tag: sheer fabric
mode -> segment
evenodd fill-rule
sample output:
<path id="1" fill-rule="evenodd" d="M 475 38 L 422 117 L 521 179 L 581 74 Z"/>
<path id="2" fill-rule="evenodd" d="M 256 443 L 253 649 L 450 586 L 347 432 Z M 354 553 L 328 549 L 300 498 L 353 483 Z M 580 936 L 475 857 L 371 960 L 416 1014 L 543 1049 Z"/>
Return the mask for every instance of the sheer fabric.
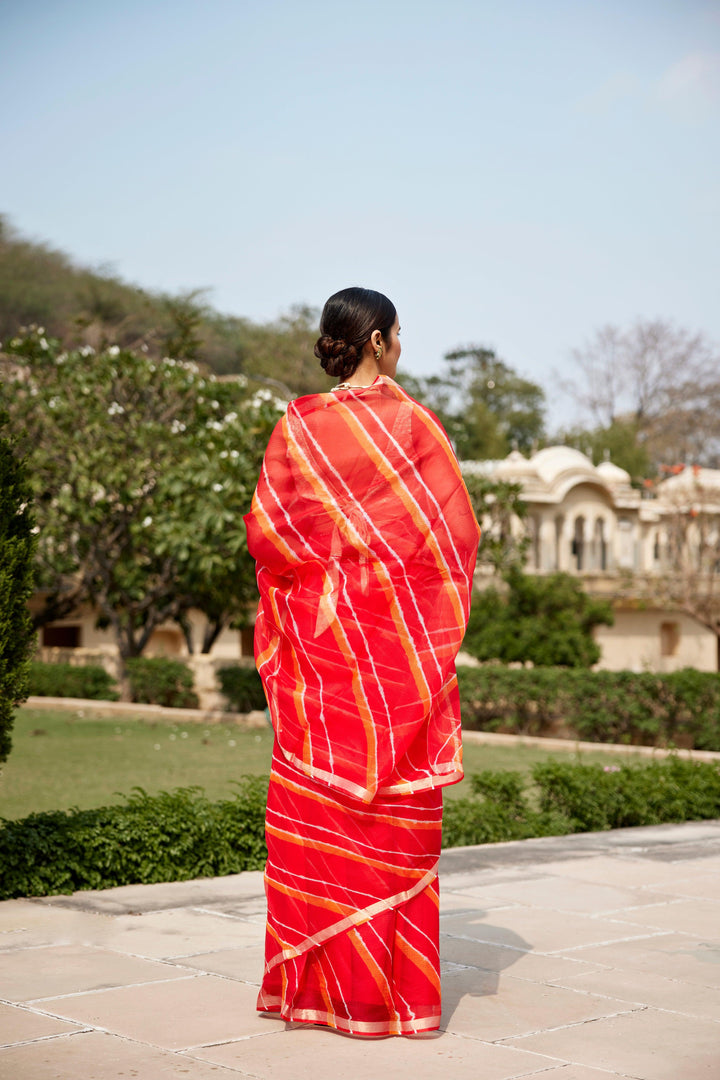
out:
<path id="1" fill-rule="evenodd" d="M 255 634 L 256 661 L 264 683 L 276 737 L 267 816 L 268 859 L 266 969 L 258 1007 L 293 1019 L 322 1023 L 361 1034 L 404 1033 L 438 1027 L 440 1006 L 437 948 L 437 863 L 440 847 L 441 787 L 462 779 L 459 701 L 454 663 L 465 629 L 479 532 L 452 448 L 437 419 L 382 375 L 370 387 L 309 396 L 293 402 L 271 438 L 247 523 L 249 548 L 256 560 L 261 599 Z"/>

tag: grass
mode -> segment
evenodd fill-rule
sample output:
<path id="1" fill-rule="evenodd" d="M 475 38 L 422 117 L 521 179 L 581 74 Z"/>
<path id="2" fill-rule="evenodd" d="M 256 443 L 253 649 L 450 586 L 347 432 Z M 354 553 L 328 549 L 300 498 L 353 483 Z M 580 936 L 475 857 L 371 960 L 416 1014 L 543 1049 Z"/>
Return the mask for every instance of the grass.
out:
<path id="1" fill-rule="evenodd" d="M 245 730 L 230 722 L 207 726 L 169 721 L 120 718 L 95 718 L 77 713 L 22 708 L 16 715 L 12 752 L 0 772 L 0 818 L 21 818 L 33 812 L 77 807 L 84 809 L 120 802 L 119 795 L 138 785 L 150 793 L 193 785 L 201 786 L 211 800 L 231 796 L 239 776 L 269 772 L 272 749 L 272 730 Z M 489 747 L 466 742 L 464 754 L 466 776 L 484 769 L 514 769 L 526 772 L 537 762 L 564 755 L 534 747 Z M 614 760 L 608 752 L 600 750 L 579 755 L 583 762 Z M 447 798 L 470 794 L 467 780 L 446 790 Z"/>

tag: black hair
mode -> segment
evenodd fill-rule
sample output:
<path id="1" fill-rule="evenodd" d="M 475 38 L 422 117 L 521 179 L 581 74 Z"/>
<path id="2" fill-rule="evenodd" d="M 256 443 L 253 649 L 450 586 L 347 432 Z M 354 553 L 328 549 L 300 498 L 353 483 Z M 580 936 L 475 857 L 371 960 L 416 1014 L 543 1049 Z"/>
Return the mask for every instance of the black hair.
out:
<path id="1" fill-rule="evenodd" d="M 379 330 L 386 343 L 397 316 L 395 306 L 384 294 L 370 289 L 355 287 L 350 287 L 333 294 L 324 306 L 320 322 L 320 335 L 313 349 L 327 375 L 345 380 L 355 372 L 360 363 L 364 347 L 375 330 Z"/>

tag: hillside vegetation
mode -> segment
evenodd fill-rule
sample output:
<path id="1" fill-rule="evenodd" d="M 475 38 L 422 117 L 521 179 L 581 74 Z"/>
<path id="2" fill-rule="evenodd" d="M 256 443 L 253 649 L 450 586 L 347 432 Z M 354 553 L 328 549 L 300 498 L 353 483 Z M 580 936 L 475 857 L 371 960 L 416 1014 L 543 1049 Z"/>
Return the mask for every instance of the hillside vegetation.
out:
<path id="1" fill-rule="evenodd" d="M 109 344 L 131 349 L 145 346 L 150 354 L 200 361 L 219 375 L 243 374 L 259 383 L 273 384 L 288 397 L 328 389 L 328 381 L 312 352 L 317 333 L 318 312 L 300 305 L 274 322 L 261 325 L 244 318 L 221 314 L 206 302 L 202 291 L 176 296 L 146 290 L 126 283 L 110 271 L 82 268 L 65 254 L 46 245 L 24 239 L 0 216 L 0 342 L 8 341 L 22 326 L 40 325 L 66 348 L 91 345 L 98 351 Z"/>

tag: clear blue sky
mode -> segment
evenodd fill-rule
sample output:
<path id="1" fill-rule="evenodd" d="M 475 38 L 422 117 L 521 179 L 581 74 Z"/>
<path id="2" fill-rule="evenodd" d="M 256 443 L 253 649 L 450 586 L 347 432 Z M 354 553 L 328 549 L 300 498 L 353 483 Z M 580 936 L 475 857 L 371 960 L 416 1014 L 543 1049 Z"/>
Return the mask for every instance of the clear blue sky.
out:
<path id="1" fill-rule="evenodd" d="M 297 302 L 320 306 L 333 290 L 358 283 L 388 292 L 401 314 L 404 366 L 423 374 L 441 370 L 443 351 L 471 342 L 493 346 L 509 364 L 546 387 L 556 422 L 571 415 L 559 400 L 552 371 L 568 368 L 570 352 L 602 325 L 660 316 L 720 341 L 720 3 L 701 0 L 442 0 L 364 0 L 174 1 L 16 0 L 0 8 L 2 173 L 0 208 L 23 234 L 61 248 L 86 265 L 108 264 L 126 279 L 151 289 L 180 290 L 207 285 L 215 307 L 258 320 L 271 319 Z"/>

